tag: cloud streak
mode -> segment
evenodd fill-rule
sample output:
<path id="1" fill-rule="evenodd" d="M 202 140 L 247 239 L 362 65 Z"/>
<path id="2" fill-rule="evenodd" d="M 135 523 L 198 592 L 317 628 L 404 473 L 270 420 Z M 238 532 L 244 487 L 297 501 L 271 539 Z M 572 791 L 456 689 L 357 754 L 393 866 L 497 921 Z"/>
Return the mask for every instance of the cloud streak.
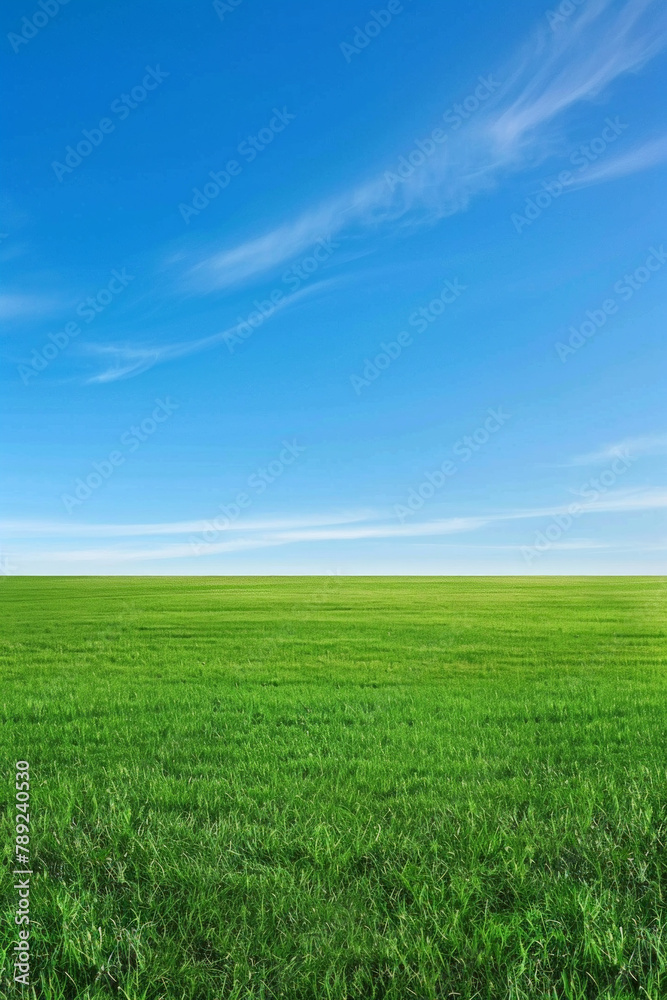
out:
<path id="1" fill-rule="evenodd" d="M 0 295 L 0 320 L 5 321 L 41 319 L 45 316 L 52 315 L 62 309 L 62 304 L 56 298 L 49 298 L 39 295 L 6 292 Z"/>
<path id="2" fill-rule="evenodd" d="M 628 152 L 596 164 L 588 168 L 586 172 L 575 178 L 574 182 L 570 187 L 584 187 L 595 184 L 611 181 L 653 168 L 667 162 L 667 136 L 663 136 L 636 147 Z"/>
<path id="3" fill-rule="evenodd" d="M 625 439 L 605 446 L 595 451 L 576 456 L 563 467 L 586 466 L 606 463 L 620 456 L 628 455 L 634 458 L 644 455 L 654 455 L 667 454 L 667 435 L 653 435 Z"/>
<path id="4" fill-rule="evenodd" d="M 494 96 L 457 132 L 452 131 L 426 162 L 392 190 L 382 173 L 353 190 L 299 214 L 296 220 L 201 259 L 190 266 L 190 275 L 200 280 L 202 289 L 214 290 L 259 277 L 309 247 L 324 232 L 339 236 L 376 230 L 388 224 L 415 225 L 431 224 L 466 208 L 474 196 L 493 189 L 505 175 L 533 167 L 554 153 L 552 126 L 581 102 L 594 100 L 624 74 L 637 71 L 667 45 L 667 9 L 656 0 L 629 0 L 621 5 L 605 0 L 592 0 L 555 33 L 543 26 L 517 53 L 500 76 L 505 81 Z M 665 159 L 665 140 L 659 139 L 588 173 L 586 184 L 619 177 L 651 166 Z"/>
<path id="5" fill-rule="evenodd" d="M 181 286 L 198 295 L 226 292 L 261 280 L 326 237 L 357 242 L 399 231 L 428 226 L 466 209 L 474 198 L 494 190 L 506 177 L 535 167 L 562 150 L 567 115 L 583 102 L 596 100 L 624 74 L 638 71 L 667 45 L 667 7 L 658 0 L 591 0 L 554 32 L 543 24 L 498 74 L 502 83 L 460 129 L 448 128 L 446 140 L 424 158 L 424 162 L 396 184 L 387 182 L 388 168 L 311 208 L 296 209 L 293 219 L 227 247 L 215 246 L 195 254 L 177 253 L 173 259 L 182 270 Z M 156 364 L 214 348 L 239 329 L 238 324 L 213 335 L 173 344 L 144 344 L 89 345 L 89 353 L 111 361 L 105 369 L 89 378 L 87 383 L 105 383 L 137 375 Z M 577 186 L 610 181 L 651 167 L 667 159 L 667 138 L 657 138 L 625 154 L 591 167 Z M 295 304 L 301 296 L 324 289 L 325 281 L 283 299 L 281 310 Z M 397 158 L 411 151 L 398 150 Z"/>
<path id="6" fill-rule="evenodd" d="M 0 522 L 0 531 L 8 536 L 29 538 L 46 537 L 58 538 L 66 537 L 95 538 L 118 537 L 141 537 L 191 534 L 203 532 L 210 529 L 215 518 L 173 522 L 126 524 L 99 524 L 64 521 L 17 520 L 6 519 Z M 368 520 L 371 515 L 367 510 L 327 515 L 314 515 L 310 517 L 251 519 L 229 523 L 224 530 L 228 532 L 285 530 L 353 523 Z"/>
<path id="7" fill-rule="evenodd" d="M 664 7 L 654 0 L 632 0 L 620 5 L 604 0 L 588 0 L 586 6 L 557 31 L 543 30 L 525 51 L 516 74 L 516 83 L 520 91 L 498 118 L 493 130 L 501 147 L 515 153 L 520 150 L 525 138 L 581 102 L 593 99 L 605 90 L 621 75 L 638 70 L 664 47 L 667 40 L 667 20 Z"/>
<path id="8" fill-rule="evenodd" d="M 219 541 L 194 545 L 191 539 L 159 546 L 89 548 L 70 550 L 25 551 L 24 555 L 31 561 L 38 560 L 40 564 L 57 563 L 67 564 L 88 563 L 110 564 L 197 558 L 198 554 L 210 556 L 308 543 L 434 538 L 470 534 L 501 523 L 552 517 L 569 512 L 566 504 L 451 517 L 404 524 L 379 519 L 363 511 L 309 518 L 275 519 L 234 524 L 215 533 L 226 537 Z M 192 521 L 147 525 L 82 525 L 47 522 L 11 521 L 0 525 L 11 536 L 29 538 L 124 538 L 194 534 L 206 530 L 207 522 Z M 581 504 L 582 515 L 618 514 L 667 508 L 667 491 L 658 489 L 614 490 L 596 501 Z"/>
<path id="9" fill-rule="evenodd" d="M 332 279 L 311 284 L 290 295 L 285 295 L 276 303 L 272 304 L 271 311 L 261 317 L 260 322 L 253 326 L 246 320 L 242 320 L 219 332 L 193 340 L 182 341 L 169 344 L 139 346 L 127 343 L 107 344 L 91 343 L 83 347 L 84 352 L 93 357 L 111 359 L 109 367 L 87 379 L 85 384 L 98 384 L 116 381 L 139 374 L 158 364 L 178 359 L 220 346 L 237 344 L 248 337 L 248 329 L 254 331 L 262 326 L 276 314 L 295 305 L 307 297 L 315 295 L 331 287 L 335 283 Z"/>

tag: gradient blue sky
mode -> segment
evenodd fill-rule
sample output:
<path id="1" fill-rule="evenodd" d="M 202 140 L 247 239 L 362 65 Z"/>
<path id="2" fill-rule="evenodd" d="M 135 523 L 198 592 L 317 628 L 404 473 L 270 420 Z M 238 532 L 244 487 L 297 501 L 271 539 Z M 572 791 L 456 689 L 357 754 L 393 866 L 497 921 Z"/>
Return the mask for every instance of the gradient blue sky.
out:
<path id="1" fill-rule="evenodd" d="M 664 573 L 667 429 L 664 392 L 667 267 L 667 134 L 665 124 L 667 8 L 657 0 L 544 4 L 531 0 L 456 3 L 341 0 L 336 4 L 241 2 L 80 2 L 10 2 L 3 7 L 5 66 L 11 96 L 3 110 L 6 164 L 1 227 L 4 427 L 3 573 Z"/>

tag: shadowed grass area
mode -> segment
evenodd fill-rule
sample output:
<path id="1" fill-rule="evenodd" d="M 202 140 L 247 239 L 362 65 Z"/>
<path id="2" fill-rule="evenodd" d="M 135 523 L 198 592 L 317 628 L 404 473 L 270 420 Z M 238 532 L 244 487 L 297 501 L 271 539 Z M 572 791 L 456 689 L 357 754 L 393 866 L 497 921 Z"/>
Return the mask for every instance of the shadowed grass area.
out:
<path id="1" fill-rule="evenodd" d="M 34 998 L 78 1000 L 115 996 L 139 1000 L 318 1000 L 474 998 L 493 1000 L 667 998 L 666 863 L 666 581 L 661 578 L 5 578 L 1 734 L 6 775 L 0 786 L 6 863 L 12 855 L 15 759 L 31 764 L 33 991 Z M 8 876 L 3 881 L 1 937 L 5 950 L 14 944 L 15 891 Z M 10 957 L 0 982 L 1 996 L 13 996 Z"/>

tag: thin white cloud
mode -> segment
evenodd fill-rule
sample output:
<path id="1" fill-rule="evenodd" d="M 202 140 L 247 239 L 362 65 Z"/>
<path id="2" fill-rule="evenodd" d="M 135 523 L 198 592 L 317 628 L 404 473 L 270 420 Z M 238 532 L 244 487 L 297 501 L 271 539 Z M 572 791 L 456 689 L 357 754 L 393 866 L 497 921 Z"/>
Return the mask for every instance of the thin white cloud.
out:
<path id="1" fill-rule="evenodd" d="M 212 518 L 185 521 L 129 524 L 102 524 L 62 521 L 45 521 L 25 519 L 5 519 L 0 522 L 0 532 L 13 537 L 61 537 L 101 538 L 110 537 L 139 537 L 195 534 L 204 532 L 213 528 L 221 532 L 284 530 L 345 524 L 369 520 L 372 516 L 371 512 L 365 510 L 292 518 L 244 519 L 227 523 L 219 514 L 213 513 Z M 226 527 L 220 527 L 216 522 L 216 517 Z"/>
<path id="2" fill-rule="evenodd" d="M 652 435 L 625 439 L 605 446 L 595 451 L 575 456 L 564 467 L 604 464 L 620 456 L 626 455 L 631 459 L 644 455 L 656 455 L 667 454 L 667 435 Z"/>
<path id="3" fill-rule="evenodd" d="M 281 520 L 238 524 L 239 537 L 227 538 L 225 530 L 219 531 L 209 544 L 198 539 L 194 547 L 191 540 L 153 547 L 130 548 L 118 546 L 100 548 L 35 552 L 28 551 L 23 554 L 32 561 L 71 563 L 112 563 L 191 558 L 270 548 L 295 544 L 373 540 L 434 538 L 471 533 L 505 522 L 552 517 L 568 513 L 568 504 L 537 508 L 530 508 L 405 523 L 372 520 L 363 512 L 345 515 L 338 522 L 333 518 L 322 518 L 319 524 L 305 518 L 288 523 Z M 595 501 L 580 504 L 583 515 L 667 509 L 667 489 L 611 490 Z M 204 521 L 151 525 L 121 525 L 81 526 L 79 537 L 126 537 L 175 534 L 187 534 L 201 532 Z M 30 522 L 4 522 L 13 525 L 14 534 L 30 535 Z M 38 522 L 38 528 L 31 537 L 46 537 L 49 529 L 49 522 Z M 60 523 L 50 537 L 63 537 L 67 530 Z"/>
<path id="4" fill-rule="evenodd" d="M 544 23 L 499 73 L 500 86 L 460 130 L 449 129 L 446 141 L 402 182 L 389 183 L 386 172 L 396 170 L 396 163 L 386 163 L 384 169 L 350 190 L 324 200 L 316 207 L 297 210 L 291 220 L 231 246 L 212 248 L 194 257 L 180 250 L 170 259 L 185 271 L 184 286 L 199 294 L 232 289 L 263 278 L 288 262 L 312 250 L 320 238 L 360 241 L 372 234 L 431 224 L 466 209 L 473 198 L 492 190 L 507 176 L 533 167 L 563 148 L 553 139 L 567 113 L 583 102 L 595 100 L 623 74 L 638 71 L 667 44 L 667 7 L 658 0 L 590 0 L 554 32 Z M 233 326 L 217 334 L 174 344 L 138 344 L 88 345 L 89 352 L 112 361 L 106 368 L 90 377 L 87 383 L 105 383 L 138 375 L 157 363 L 183 357 L 218 345 L 238 329 Z M 666 139 L 656 139 L 637 149 L 595 165 L 581 177 L 581 185 L 608 181 L 664 162 Z M 281 309 L 294 304 L 299 297 L 325 289 L 325 281 L 305 287 L 279 304 Z M 413 138 L 395 156 L 411 153 Z"/>
<path id="5" fill-rule="evenodd" d="M 539 35 L 531 41 L 519 63 L 515 78 L 521 90 L 498 117 L 493 129 L 500 145 L 509 150 L 518 151 L 526 137 L 582 101 L 589 101 L 603 92 L 621 75 L 638 70 L 664 47 L 667 41 L 667 12 L 659 0 L 631 0 L 621 5 L 607 0 L 588 0 L 587 5 L 556 32 L 545 25 Z"/>
<path id="6" fill-rule="evenodd" d="M 625 153 L 598 162 L 576 177 L 570 188 L 588 186 L 594 184 L 610 181 L 659 166 L 667 161 L 667 135 L 657 139 L 651 140 Z"/>
<path id="7" fill-rule="evenodd" d="M 190 273 L 195 287 L 199 285 L 207 289 L 220 289 L 241 284 L 248 278 L 257 276 L 296 256 L 312 247 L 320 239 L 325 239 L 333 229 L 341 228 L 341 215 L 346 209 L 344 201 L 330 203 L 293 221 L 230 249 L 216 253 L 192 266 Z"/>
<path id="8" fill-rule="evenodd" d="M 597 549 L 607 549 L 616 547 L 609 543 L 588 539 L 572 539 L 567 541 L 550 543 L 550 551 L 556 550 L 567 551 L 575 551 Z"/>
<path id="9" fill-rule="evenodd" d="M 164 348 L 139 347 L 128 344 L 104 344 L 90 343 L 84 346 L 84 353 L 103 358 L 111 359 L 111 366 L 86 380 L 86 384 L 106 383 L 119 380 L 143 373 L 165 357 L 165 352 Z"/>
<path id="10" fill-rule="evenodd" d="M 595 500 L 580 504 L 582 514 L 617 513 L 627 513 L 637 510 L 660 509 L 667 507 L 667 490 L 656 488 L 629 488 L 613 490 L 603 493 Z M 555 505 L 546 507 L 518 509 L 514 511 L 494 514 L 489 516 L 488 521 L 498 522 L 502 521 L 552 517 L 568 513 L 568 505 Z"/>
<path id="11" fill-rule="evenodd" d="M 81 346 L 83 353 L 96 357 L 113 359 L 111 365 L 86 380 L 86 384 L 108 383 L 137 375 L 158 364 L 177 359 L 225 344 L 237 346 L 248 336 L 248 330 L 257 331 L 276 314 L 287 308 L 292 307 L 305 298 L 313 296 L 329 289 L 335 284 L 334 278 L 310 284 L 272 304 L 271 312 L 261 318 L 261 322 L 254 328 L 246 321 L 234 324 L 223 331 L 194 340 L 165 344 L 139 346 L 125 343 L 108 344 L 90 343 Z"/>
<path id="12" fill-rule="evenodd" d="M 32 319 L 40 318 L 62 309 L 62 304 L 55 299 L 39 295 L 16 293 L 2 293 L 0 297 L 0 321 L 6 321 Z"/>
<path id="13" fill-rule="evenodd" d="M 301 528 L 287 531 L 278 531 L 228 540 L 203 543 L 197 540 L 195 547 L 190 543 L 180 543 L 152 548 L 123 549 L 119 547 L 44 552 L 42 558 L 62 562 L 117 562 L 190 558 L 274 547 L 306 542 L 341 541 L 387 538 L 445 535 L 474 530 L 488 523 L 483 518 L 452 518 L 440 521 L 408 525 L 393 524 L 371 525 L 356 528 L 346 527 Z"/>
<path id="14" fill-rule="evenodd" d="M 605 0 L 591 0 L 555 32 L 543 25 L 499 75 L 503 84 L 463 128 L 448 133 L 447 141 L 403 182 L 390 186 L 383 172 L 357 188 L 298 214 L 295 220 L 226 249 L 211 253 L 190 265 L 190 277 L 195 277 L 203 290 L 214 290 L 261 276 L 304 251 L 323 235 L 345 236 L 384 225 L 424 225 L 465 210 L 473 197 L 493 189 L 505 175 L 533 167 L 556 151 L 553 128 L 579 103 L 594 100 L 624 74 L 637 71 L 667 45 L 667 7 L 658 0 L 627 0 L 622 5 Z M 589 170 L 581 182 L 589 184 L 645 169 L 664 160 L 663 140 L 656 140 L 635 151 Z"/>

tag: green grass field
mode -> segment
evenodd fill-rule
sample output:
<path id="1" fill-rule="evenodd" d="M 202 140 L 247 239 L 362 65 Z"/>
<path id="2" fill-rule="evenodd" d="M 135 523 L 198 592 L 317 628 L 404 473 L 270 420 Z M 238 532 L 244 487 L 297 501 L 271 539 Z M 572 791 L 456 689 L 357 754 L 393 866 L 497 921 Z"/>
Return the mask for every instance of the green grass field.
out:
<path id="1" fill-rule="evenodd" d="M 33 987 L 21 995 L 50 1000 L 113 997 L 135 1000 L 287 1000 L 596 998 L 667 998 L 666 838 L 667 760 L 666 584 L 660 578 L 23 578 L 4 579 L 2 712 L 3 780 L 0 786 L 6 865 L 13 856 L 14 762 L 26 758 L 31 764 Z M 1 942 L 14 945 L 16 896 L 10 875 L 3 879 Z M 0 983 L 0 996 L 14 997 L 10 957 Z"/>

